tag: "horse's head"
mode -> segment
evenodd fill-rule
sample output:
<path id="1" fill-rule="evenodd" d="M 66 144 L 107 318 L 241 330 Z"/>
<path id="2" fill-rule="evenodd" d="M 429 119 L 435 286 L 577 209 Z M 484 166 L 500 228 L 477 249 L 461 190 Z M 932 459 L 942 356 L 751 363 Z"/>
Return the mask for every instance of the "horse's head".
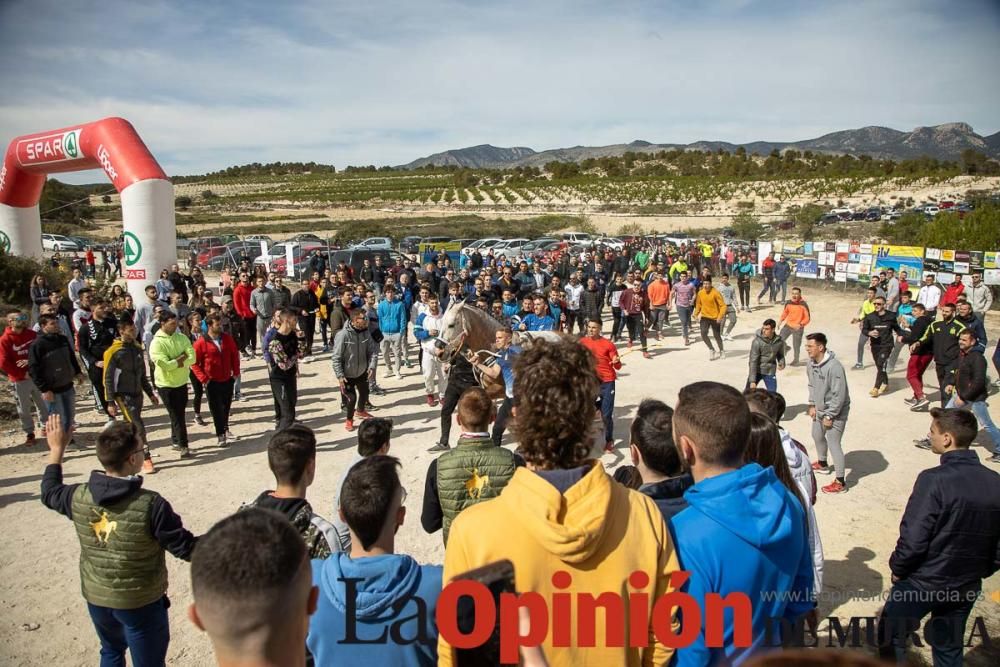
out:
<path id="1" fill-rule="evenodd" d="M 443 359 L 451 359 L 462 347 L 468 334 L 466 321 L 462 311 L 465 305 L 461 300 L 455 300 L 449 306 L 442 317 L 438 338 L 444 344 L 444 348 L 439 352 Z"/>

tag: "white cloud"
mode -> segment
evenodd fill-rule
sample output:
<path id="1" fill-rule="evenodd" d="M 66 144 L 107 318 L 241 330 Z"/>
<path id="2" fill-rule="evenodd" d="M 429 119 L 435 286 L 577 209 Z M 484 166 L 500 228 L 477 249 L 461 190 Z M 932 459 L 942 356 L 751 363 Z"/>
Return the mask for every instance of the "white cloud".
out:
<path id="1" fill-rule="evenodd" d="M 66 8 L 62 3 L 12 3 L 0 11 L 0 73 L 9 91 L 0 107 L 0 138 L 113 115 L 129 118 L 170 173 L 198 172 L 250 160 L 316 160 L 338 164 L 397 164 L 437 150 L 482 143 L 546 148 L 631 141 L 796 140 L 844 128 L 880 123 L 902 129 L 957 120 L 968 121 L 982 134 L 999 130 L 1000 93 L 993 64 L 1000 61 L 996 11 L 984 5 L 954 11 L 912 2 L 794 4 L 783 10 L 745 0 L 720 0 L 707 5 L 627 3 L 461 3 L 447 0 L 331 4 L 316 0 L 297 3 L 138 3 Z"/>

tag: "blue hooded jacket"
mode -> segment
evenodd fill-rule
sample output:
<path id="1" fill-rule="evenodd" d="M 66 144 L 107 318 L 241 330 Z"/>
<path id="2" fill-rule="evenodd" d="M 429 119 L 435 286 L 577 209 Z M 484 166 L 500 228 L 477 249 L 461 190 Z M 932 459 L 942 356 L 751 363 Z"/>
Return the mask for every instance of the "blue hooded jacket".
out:
<path id="1" fill-rule="evenodd" d="M 765 469 L 756 463 L 750 463 L 737 470 L 700 481 L 684 493 L 689 507 L 672 518 L 669 523 L 682 568 L 691 574 L 684 590 L 697 601 L 704 621 L 706 593 L 718 593 L 724 598 L 732 592 L 742 592 L 749 596 L 752 607 L 752 645 L 745 648 L 734 647 L 732 608 L 727 606 L 724 615 L 724 648 L 710 648 L 705 645 L 704 622 L 696 639 L 689 647 L 678 649 L 676 663 L 678 667 L 713 665 L 722 663 L 738 665 L 765 647 L 766 632 L 770 618 L 772 642 L 780 643 L 780 619 L 796 620 L 812 608 L 813 569 L 807 534 L 807 525 L 802 505 L 775 476 L 772 468 Z"/>
<path id="2" fill-rule="evenodd" d="M 442 588 L 442 566 L 421 565 L 408 555 L 386 555 L 352 559 L 345 553 L 335 553 L 325 560 L 312 560 L 313 582 L 319 589 L 316 613 L 311 617 L 307 645 L 318 667 L 338 665 L 396 665 L 405 667 L 432 666 L 437 664 L 437 633 L 435 618 L 437 598 Z M 379 643 L 340 643 L 348 636 L 346 583 L 338 579 L 361 579 L 356 582 L 354 636 L 358 641 L 370 641 L 384 637 Z M 401 643 L 394 642 L 392 626 L 400 624 L 398 634 L 407 642 L 422 634 L 426 640 Z M 418 611 L 422 607 L 424 627 L 418 631 Z M 413 598 L 420 598 L 424 604 L 417 603 Z"/>

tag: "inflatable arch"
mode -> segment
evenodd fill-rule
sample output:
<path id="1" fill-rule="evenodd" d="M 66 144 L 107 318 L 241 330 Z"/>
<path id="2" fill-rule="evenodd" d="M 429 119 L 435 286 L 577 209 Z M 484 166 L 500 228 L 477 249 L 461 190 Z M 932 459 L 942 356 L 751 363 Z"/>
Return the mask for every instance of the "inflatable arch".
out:
<path id="1" fill-rule="evenodd" d="M 102 168 L 120 194 L 124 229 L 123 266 L 129 290 L 137 304 L 144 303 L 143 287 L 157 280 L 160 270 L 176 262 L 176 236 L 173 186 L 130 123 L 120 118 L 108 118 L 94 122 L 15 138 L 9 144 L 0 173 L 0 246 L 13 255 L 42 258 L 42 250 L 39 199 L 47 174 Z"/>

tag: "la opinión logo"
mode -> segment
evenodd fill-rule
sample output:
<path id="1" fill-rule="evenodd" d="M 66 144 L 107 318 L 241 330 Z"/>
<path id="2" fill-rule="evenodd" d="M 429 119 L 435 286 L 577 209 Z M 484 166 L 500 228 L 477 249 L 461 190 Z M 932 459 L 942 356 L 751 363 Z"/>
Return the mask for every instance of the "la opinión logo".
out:
<path id="1" fill-rule="evenodd" d="M 676 649 L 691 645 L 703 630 L 706 647 L 723 648 L 726 627 L 732 627 L 734 647 L 746 648 L 752 644 L 752 606 L 749 596 L 739 591 L 725 596 L 709 592 L 704 598 L 704 618 L 701 605 L 694 597 L 680 590 L 691 575 L 685 570 L 670 574 L 671 591 L 651 600 L 649 575 L 637 570 L 628 577 L 628 584 L 633 590 L 624 596 L 619 593 L 564 592 L 572 586 L 572 576 L 563 570 L 552 574 L 551 583 L 556 590 L 549 599 L 537 592 L 500 593 L 498 602 L 486 584 L 473 580 L 457 579 L 444 586 L 437 600 L 435 619 L 439 635 L 455 649 L 475 649 L 490 640 L 498 625 L 501 663 L 517 663 L 519 647 L 538 646 L 551 635 L 551 645 L 558 648 L 597 646 L 597 613 L 603 609 L 604 646 L 646 648 L 649 644 L 651 627 L 656 639 L 665 646 Z M 416 595 L 400 603 L 399 609 L 411 600 L 416 603 L 416 614 L 396 620 L 378 636 L 360 637 L 356 613 L 359 578 L 339 578 L 345 585 L 346 622 L 344 644 L 431 643 L 432 639 L 427 635 L 428 603 Z M 474 607 L 474 627 L 464 632 L 459 626 L 459 602 L 467 597 Z M 520 634 L 520 611 L 523 607 L 531 619 L 527 634 Z M 729 622 L 723 621 L 727 611 L 733 614 Z M 404 633 L 404 626 L 417 629 Z M 683 624 L 677 622 L 678 616 L 683 616 Z"/>

